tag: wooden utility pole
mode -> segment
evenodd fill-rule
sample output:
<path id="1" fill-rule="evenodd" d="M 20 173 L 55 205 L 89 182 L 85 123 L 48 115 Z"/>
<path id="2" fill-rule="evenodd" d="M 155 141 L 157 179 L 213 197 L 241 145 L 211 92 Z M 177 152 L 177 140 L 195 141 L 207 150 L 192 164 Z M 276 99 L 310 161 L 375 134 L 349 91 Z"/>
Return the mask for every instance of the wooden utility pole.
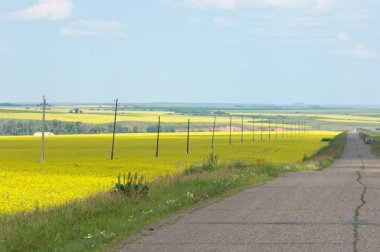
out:
<path id="1" fill-rule="evenodd" d="M 112 141 L 111 152 L 110 159 L 113 160 L 114 156 L 114 148 L 115 140 L 116 124 L 117 118 L 118 102 L 118 97 L 115 101 L 115 111 L 114 116 L 113 133 Z"/>
<path id="2" fill-rule="evenodd" d="M 293 137 L 293 126 L 291 121 L 290 126 L 290 136 Z"/>
<path id="3" fill-rule="evenodd" d="M 275 127 L 275 138 L 277 141 L 278 128 L 278 124 L 276 120 Z"/>
<path id="4" fill-rule="evenodd" d="M 188 156 L 189 152 L 189 143 L 190 129 L 190 119 L 188 119 L 187 132 L 187 142 L 186 153 Z"/>
<path id="5" fill-rule="evenodd" d="M 232 143 L 232 116 L 230 116 L 229 131 L 229 145 L 233 144 Z"/>
<path id="6" fill-rule="evenodd" d="M 285 135 L 287 139 L 289 135 L 288 127 L 288 124 L 286 121 L 285 126 L 286 128 Z"/>
<path id="7" fill-rule="evenodd" d="M 288 122 L 286 123 L 287 127 L 286 125 L 287 129 L 287 138 L 291 137 L 290 136 L 291 131 L 290 130 L 290 123 Z"/>
<path id="8" fill-rule="evenodd" d="M 285 134 L 284 128 L 285 126 L 284 121 L 282 121 L 282 140 L 284 138 L 284 134 Z"/>
<path id="9" fill-rule="evenodd" d="M 156 148 L 155 157 L 157 158 L 159 154 L 159 145 L 160 129 L 161 120 L 160 122 L 160 115 L 158 118 L 157 134 Z"/>
<path id="10" fill-rule="evenodd" d="M 242 116 L 241 119 L 241 138 L 240 143 L 243 144 L 243 140 L 244 128 L 244 116 Z"/>
<path id="11" fill-rule="evenodd" d="M 252 136 L 252 142 L 255 142 L 255 118 L 256 117 L 252 116 L 252 133 L 253 131 Z"/>
<path id="12" fill-rule="evenodd" d="M 297 131 L 298 135 L 301 134 L 301 130 L 300 126 L 301 126 L 300 120 L 298 118 L 297 125 Z"/>
<path id="13" fill-rule="evenodd" d="M 295 134 L 295 124 L 297 123 L 293 122 L 292 121 L 291 130 L 292 130 L 291 132 L 292 138 Z"/>
<path id="14" fill-rule="evenodd" d="M 260 140 L 262 143 L 263 139 L 263 118 L 261 118 L 260 131 Z"/>
<path id="15" fill-rule="evenodd" d="M 271 140 L 271 120 L 269 120 L 268 123 L 269 124 L 268 127 L 268 139 Z"/>
<path id="16" fill-rule="evenodd" d="M 305 135 L 306 133 L 306 121 L 304 119 L 304 131 L 303 129 Z"/>
<path id="17" fill-rule="evenodd" d="M 46 110 L 46 106 L 50 106 L 50 105 L 46 103 L 46 99 L 44 95 L 43 97 L 43 101 L 42 103 L 37 105 L 38 106 L 42 106 L 42 130 L 41 135 L 42 133 L 41 148 L 41 162 L 44 162 L 45 156 L 45 137 L 46 125 L 45 118 Z"/>
<path id="18" fill-rule="evenodd" d="M 216 116 L 214 116 L 213 128 L 212 135 L 211 150 L 213 156 L 214 150 L 214 142 L 215 130 L 216 120 Z"/>

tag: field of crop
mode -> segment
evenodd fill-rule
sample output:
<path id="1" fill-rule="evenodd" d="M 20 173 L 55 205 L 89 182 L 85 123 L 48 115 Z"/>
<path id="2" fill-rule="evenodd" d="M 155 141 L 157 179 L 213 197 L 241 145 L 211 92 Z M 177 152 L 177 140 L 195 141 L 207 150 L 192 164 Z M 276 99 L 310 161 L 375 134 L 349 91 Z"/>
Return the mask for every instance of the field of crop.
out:
<path id="1" fill-rule="evenodd" d="M 117 120 L 119 122 L 133 122 L 156 123 L 159 115 L 160 117 L 161 115 L 162 123 L 186 123 L 189 117 L 192 123 L 212 123 L 214 119 L 212 115 L 206 116 L 184 115 L 172 112 L 164 111 L 133 111 L 129 110 L 127 111 L 119 110 Z M 111 110 L 94 110 L 84 109 L 82 113 L 74 114 L 76 113 L 68 113 L 69 109 L 55 108 L 46 112 L 46 120 L 51 121 L 56 120 L 68 122 L 73 122 L 77 121 L 85 123 L 96 124 L 112 123 L 114 119 L 114 112 Z M 0 119 L 34 120 L 41 120 L 42 114 L 40 109 L 7 108 L 0 109 Z M 226 116 L 217 118 L 218 123 L 228 124 L 231 119 Z M 252 115 L 244 117 L 244 122 L 248 123 L 252 121 Z M 235 123 L 240 123 L 241 122 L 240 118 L 234 117 Z M 262 119 L 256 118 L 255 121 L 258 122 Z M 287 127 L 296 127 L 295 125 Z"/>
<path id="2" fill-rule="evenodd" d="M 116 181 L 116 175 L 131 172 L 137 172 L 148 179 L 152 179 L 157 176 L 178 173 L 190 165 L 204 162 L 210 153 L 211 133 L 192 133 L 190 140 L 190 153 L 186 156 L 186 134 L 180 133 L 167 133 L 161 135 L 159 157 L 155 159 L 156 134 L 119 134 L 116 139 L 115 160 L 109 161 L 111 141 L 111 135 L 84 135 L 54 136 L 46 138 L 46 163 L 40 164 L 40 137 L 0 137 L 0 177 L 2 182 L 0 186 L 0 213 L 12 213 L 63 204 L 71 200 L 84 198 L 101 191 L 110 190 Z M 310 155 L 327 144 L 320 141 L 322 137 L 334 137 L 338 132 L 308 132 L 304 135 L 300 135 L 282 139 L 281 133 L 276 140 L 272 131 L 272 140 L 268 141 L 268 134 L 264 135 L 263 142 L 260 142 L 260 134 L 256 132 L 255 143 L 252 143 L 252 132 L 246 132 L 244 136 L 244 142 L 240 145 L 240 134 L 233 134 L 233 144 L 228 146 L 228 133 L 215 133 L 215 153 L 219 158 L 219 162 L 228 162 L 239 160 L 244 160 L 248 162 L 260 159 L 275 163 L 283 163 L 300 161 L 305 155 Z"/>
<path id="3" fill-rule="evenodd" d="M 323 122 L 330 122 L 349 123 L 353 123 L 380 124 L 380 118 L 379 114 L 368 114 L 364 113 L 356 115 L 346 114 L 329 114 L 313 113 L 309 113 L 304 114 L 300 113 L 280 113 L 282 114 L 276 113 L 260 113 L 260 115 L 265 116 L 273 116 L 292 117 L 297 118 L 302 120 L 306 118 L 317 120 Z M 232 115 L 250 115 L 250 113 L 232 113 Z"/>
<path id="4" fill-rule="evenodd" d="M 270 111 L 245 110 L 241 111 L 231 110 L 225 109 L 226 115 L 217 117 L 217 124 L 229 125 L 229 115 L 233 116 L 233 124 L 240 124 L 240 116 L 243 115 L 245 124 L 251 124 L 253 115 L 258 124 L 262 119 L 266 123 L 270 118 L 273 123 L 279 123 L 280 126 L 283 121 L 287 124 L 287 128 L 297 128 L 296 122 L 306 120 L 308 127 L 320 130 L 321 123 L 324 128 L 335 129 L 346 129 L 356 127 L 374 127 L 380 123 L 380 112 L 369 110 L 350 112 L 345 110 L 325 113 L 323 110 L 305 110 L 304 112 L 294 111 L 284 111 L 279 113 L 274 110 Z M 118 122 L 141 123 L 147 125 L 157 122 L 158 116 L 161 116 L 162 122 L 167 125 L 180 123 L 185 124 L 189 118 L 192 123 L 199 124 L 212 124 L 213 118 L 209 111 L 218 111 L 217 109 L 207 110 L 207 114 L 200 115 L 186 114 L 168 111 L 164 107 L 160 107 L 150 110 L 131 110 L 121 106 L 118 112 Z M 80 107 L 81 113 L 68 113 L 74 107 L 53 107 L 48 110 L 46 114 L 46 120 L 51 121 L 55 120 L 67 122 L 73 122 L 77 121 L 90 124 L 103 124 L 112 123 L 114 118 L 113 109 L 112 105 L 100 106 L 88 106 Z M 0 119 L 29 120 L 41 120 L 41 108 L 37 107 L 0 107 Z"/>

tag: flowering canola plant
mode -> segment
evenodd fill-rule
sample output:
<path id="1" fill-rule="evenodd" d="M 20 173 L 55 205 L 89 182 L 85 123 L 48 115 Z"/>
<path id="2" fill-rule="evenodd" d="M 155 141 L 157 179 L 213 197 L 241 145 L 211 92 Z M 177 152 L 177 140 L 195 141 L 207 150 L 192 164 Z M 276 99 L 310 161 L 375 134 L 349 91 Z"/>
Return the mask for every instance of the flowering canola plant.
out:
<path id="1" fill-rule="evenodd" d="M 23 211 L 31 211 L 37 208 L 43 209 L 52 206 L 61 205 L 71 201 L 85 198 L 97 193 L 110 190 L 116 182 L 118 174 L 134 172 L 144 176 L 147 180 L 151 180 L 158 176 L 178 173 L 191 165 L 204 162 L 210 153 L 211 133 L 190 133 L 190 153 L 186 156 L 186 133 L 163 133 L 160 137 L 159 157 L 155 158 L 156 134 L 116 134 L 114 160 L 110 160 L 111 135 L 107 134 L 97 135 L 75 135 L 53 136 L 46 137 L 45 163 L 40 163 L 40 138 L 31 136 L 11 137 L 0 137 L 0 214 L 11 214 Z M 261 159 L 274 163 L 285 163 L 301 161 L 305 154 L 310 156 L 328 143 L 321 142 L 321 138 L 336 136 L 340 132 L 333 132 L 319 131 L 298 135 L 291 138 L 283 137 L 281 132 L 276 133 L 271 131 L 271 140 L 268 139 L 268 133 L 264 133 L 262 143 L 260 139 L 260 132 L 256 132 L 254 143 L 252 131 L 244 133 L 244 142 L 240 144 L 240 133 L 232 133 L 232 145 L 228 144 L 229 134 L 225 132 L 215 132 L 214 150 L 220 162 L 230 162 L 238 160 L 253 161 Z"/>

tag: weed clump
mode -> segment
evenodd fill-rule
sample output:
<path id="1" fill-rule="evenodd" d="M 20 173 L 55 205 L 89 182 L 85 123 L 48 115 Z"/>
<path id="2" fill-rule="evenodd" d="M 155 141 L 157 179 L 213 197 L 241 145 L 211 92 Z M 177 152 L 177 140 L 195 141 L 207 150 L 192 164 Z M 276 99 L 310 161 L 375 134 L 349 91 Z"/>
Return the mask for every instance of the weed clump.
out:
<path id="1" fill-rule="evenodd" d="M 216 169 L 218 165 L 218 156 L 213 153 L 209 153 L 211 154 L 209 155 L 204 163 L 200 165 L 193 165 L 188 168 L 184 171 L 184 174 L 188 174 L 201 173 L 205 171 L 212 171 Z"/>
<path id="2" fill-rule="evenodd" d="M 122 183 L 121 180 L 121 176 L 119 173 L 118 177 L 118 181 L 115 186 L 114 191 L 122 193 L 132 197 L 141 196 L 145 196 L 147 195 L 149 191 L 149 187 L 145 184 L 143 184 L 143 179 L 144 179 L 143 175 L 139 176 L 136 171 L 133 176 L 130 171 L 126 177 L 125 172 L 124 174 Z"/>

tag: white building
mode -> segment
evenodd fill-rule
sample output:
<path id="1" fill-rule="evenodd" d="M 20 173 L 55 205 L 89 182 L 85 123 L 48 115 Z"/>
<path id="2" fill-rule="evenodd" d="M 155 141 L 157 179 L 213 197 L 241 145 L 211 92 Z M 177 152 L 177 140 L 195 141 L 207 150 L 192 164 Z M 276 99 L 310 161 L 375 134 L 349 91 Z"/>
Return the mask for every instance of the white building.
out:
<path id="1" fill-rule="evenodd" d="M 50 132 L 45 132 L 45 136 L 51 136 L 56 135 L 54 133 Z M 42 132 L 36 132 L 35 131 L 34 136 L 42 136 Z"/>

